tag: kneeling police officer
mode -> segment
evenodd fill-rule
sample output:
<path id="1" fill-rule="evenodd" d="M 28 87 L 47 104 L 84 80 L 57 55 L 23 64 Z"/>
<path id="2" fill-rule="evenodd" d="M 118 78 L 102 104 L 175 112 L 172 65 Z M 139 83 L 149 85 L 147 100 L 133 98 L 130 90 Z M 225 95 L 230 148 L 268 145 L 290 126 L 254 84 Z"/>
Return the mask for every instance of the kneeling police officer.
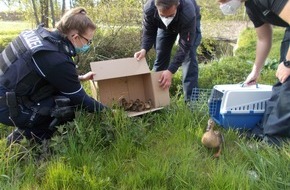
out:
<path id="1" fill-rule="evenodd" d="M 87 15 L 85 8 L 77 7 L 66 12 L 57 25 L 57 29 L 51 31 L 40 26 L 34 30 L 30 30 L 24 31 L 5 48 L 0 55 L 0 123 L 9 126 L 15 126 L 16 130 L 7 137 L 8 144 L 19 141 L 25 137 L 28 139 L 35 139 L 39 141 L 50 138 L 56 130 L 55 126 L 65 123 L 74 119 L 74 115 L 75 109 L 80 107 L 89 112 L 101 112 L 106 107 L 99 102 L 88 96 L 82 87 L 80 80 L 87 80 L 92 78 L 94 73 L 90 72 L 82 76 L 78 76 L 73 58 L 76 54 L 86 52 L 90 47 L 96 26 Z"/>

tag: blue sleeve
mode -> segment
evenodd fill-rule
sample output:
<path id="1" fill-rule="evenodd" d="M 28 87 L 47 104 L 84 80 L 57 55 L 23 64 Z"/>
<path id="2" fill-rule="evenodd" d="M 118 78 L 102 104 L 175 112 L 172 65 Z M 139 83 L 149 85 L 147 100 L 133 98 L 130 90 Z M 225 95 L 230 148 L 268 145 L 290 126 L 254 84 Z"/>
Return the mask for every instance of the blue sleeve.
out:
<path id="1" fill-rule="evenodd" d="M 87 95 L 85 91 L 82 89 L 77 93 L 69 95 L 64 95 L 69 98 L 70 98 L 72 105 L 75 105 L 79 107 L 77 108 L 84 109 L 89 112 L 100 112 L 105 109 L 107 109 L 109 108 L 105 106 L 91 97 Z"/>
<path id="2" fill-rule="evenodd" d="M 152 47 L 155 42 L 157 33 L 158 25 L 154 22 L 156 22 L 154 17 L 155 13 L 155 10 L 154 1 L 148 1 L 145 5 L 144 9 L 143 18 L 143 25 L 142 32 L 143 32 L 141 48 L 146 50 L 147 53 Z"/>
<path id="3" fill-rule="evenodd" d="M 200 21 L 201 17 L 199 11 L 199 7 L 195 4 L 190 5 L 192 6 L 188 6 L 184 5 L 183 10 L 184 11 L 180 13 L 179 22 L 181 22 L 181 26 L 179 34 L 179 46 L 175 55 L 168 68 L 169 71 L 174 74 L 178 69 L 181 65 L 184 60 L 185 60 L 186 56 L 190 51 L 190 49 L 194 47 L 195 44 L 199 44 L 200 42 L 195 41 L 197 40 L 196 35 L 200 35 Z"/>
<path id="4" fill-rule="evenodd" d="M 99 102 L 95 100 L 91 97 L 87 95 L 80 82 L 78 78 L 78 75 L 76 70 L 75 65 L 70 58 L 63 54 L 59 52 L 41 52 L 34 56 L 35 59 L 36 71 L 41 75 L 54 87 L 59 91 L 59 93 L 69 98 L 70 98 L 72 105 L 82 108 L 89 112 L 98 112 L 102 111 L 106 107 Z"/>

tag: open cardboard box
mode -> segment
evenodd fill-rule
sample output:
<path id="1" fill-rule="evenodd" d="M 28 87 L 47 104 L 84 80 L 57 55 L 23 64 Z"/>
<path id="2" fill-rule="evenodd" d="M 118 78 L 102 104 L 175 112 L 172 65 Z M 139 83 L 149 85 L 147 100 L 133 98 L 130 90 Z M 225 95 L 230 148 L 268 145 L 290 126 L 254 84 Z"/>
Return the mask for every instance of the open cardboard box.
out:
<path id="1" fill-rule="evenodd" d="M 119 59 L 95 62 L 90 62 L 91 69 L 95 74 L 93 81 L 91 81 L 91 86 L 93 97 L 94 98 L 109 107 L 113 107 L 115 105 L 119 105 L 122 98 L 125 98 L 127 101 L 139 99 L 141 101 L 145 102 L 149 100 L 151 101 L 151 108 L 147 110 L 141 111 L 127 111 L 129 117 L 140 115 L 162 109 L 165 105 L 166 106 L 170 104 L 169 90 L 160 88 L 158 81 L 162 72 L 151 72 L 147 64 L 145 59 L 138 61 L 134 58 L 122 58 L 124 59 Z"/>

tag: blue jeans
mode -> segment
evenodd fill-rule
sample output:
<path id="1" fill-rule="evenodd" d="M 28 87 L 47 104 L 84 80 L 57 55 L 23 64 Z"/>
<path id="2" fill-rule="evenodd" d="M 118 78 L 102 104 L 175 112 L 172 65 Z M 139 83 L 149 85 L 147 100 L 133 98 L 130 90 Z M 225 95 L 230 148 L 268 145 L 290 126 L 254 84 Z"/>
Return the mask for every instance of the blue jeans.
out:
<path id="1" fill-rule="evenodd" d="M 197 56 L 196 50 L 199 45 L 201 41 L 200 21 L 201 20 L 197 19 L 196 28 L 196 37 L 190 50 L 182 64 L 182 79 L 183 89 L 185 101 L 189 101 L 192 93 L 192 89 L 198 87 L 198 64 L 196 56 Z M 166 70 L 169 66 L 172 48 L 176 40 L 178 34 L 170 31 L 166 31 L 158 28 L 155 47 L 156 51 L 156 59 L 153 66 L 153 71 L 159 71 Z"/>

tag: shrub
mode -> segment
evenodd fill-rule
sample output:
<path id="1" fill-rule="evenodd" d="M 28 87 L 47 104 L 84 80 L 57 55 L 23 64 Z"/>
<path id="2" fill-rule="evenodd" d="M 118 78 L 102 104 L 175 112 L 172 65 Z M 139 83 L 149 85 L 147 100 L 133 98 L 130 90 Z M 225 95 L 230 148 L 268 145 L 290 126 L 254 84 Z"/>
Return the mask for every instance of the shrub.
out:
<path id="1" fill-rule="evenodd" d="M 7 45 L 16 37 L 19 35 L 22 30 L 29 28 L 29 24 L 27 22 L 11 21 L 1 21 L 0 42 L 0 52 L 2 52 Z"/>
<path id="2" fill-rule="evenodd" d="M 199 87 L 202 88 L 211 88 L 215 85 L 220 84 L 230 84 L 239 83 L 244 81 L 246 76 L 248 75 L 251 70 L 251 66 L 243 61 L 235 57 L 227 57 L 211 62 L 211 64 L 201 64 L 200 66 L 199 81 Z"/>
<path id="3" fill-rule="evenodd" d="M 255 60 L 256 46 L 257 36 L 256 32 L 254 28 L 247 28 L 241 33 L 239 38 L 238 41 L 238 48 L 235 52 L 235 55 L 242 59 L 251 61 Z M 268 59 L 273 60 L 279 60 L 280 54 L 280 48 L 281 42 L 283 38 L 284 33 L 284 29 L 282 28 L 274 27 L 273 34 L 272 47 L 268 57 Z"/>
<path id="4" fill-rule="evenodd" d="M 140 38 L 141 36 L 139 28 L 129 27 L 128 28 L 124 27 L 116 27 L 118 28 L 113 28 L 101 29 L 97 31 L 94 38 L 93 47 L 89 53 L 82 55 L 80 55 L 77 61 L 80 67 L 79 68 L 81 72 L 84 72 L 90 70 L 88 62 L 97 61 L 112 59 L 115 59 L 129 57 L 133 57 L 136 51 L 140 50 Z"/>
<path id="5" fill-rule="evenodd" d="M 202 37 L 201 44 L 199 46 L 197 50 L 198 59 L 200 63 L 203 62 L 207 62 L 211 60 L 217 56 L 216 51 L 218 46 L 218 42 L 212 38 L 211 37 L 207 38 L 206 37 Z"/>
<path id="6" fill-rule="evenodd" d="M 18 36 L 19 32 L 18 31 L 16 32 L 8 32 L 6 33 L 0 32 L 0 52 L 2 52 L 5 48 L 14 38 Z"/>
<path id="7" fill-rule="evenodd" d="M 224 56 L 223 58 L 206 63 L 199 63 L 199 88 L 206 88 L 211 89 L 214 85 L 221 84 L 234 84 L 243 82 L 251 71 L 252 65 L 246 62 L 238 57 L 230 56 Z M 170 89 L 170 96 L 179 96 L 183 94 L 182 87 L 182 72 L 180 68 L 174 76 L 173 75 L 172 85 Z M 269 77 L 264 79 L 270 79 L 274 77 Z M 272 74 L 267 74 L 270 75 Z"/>

